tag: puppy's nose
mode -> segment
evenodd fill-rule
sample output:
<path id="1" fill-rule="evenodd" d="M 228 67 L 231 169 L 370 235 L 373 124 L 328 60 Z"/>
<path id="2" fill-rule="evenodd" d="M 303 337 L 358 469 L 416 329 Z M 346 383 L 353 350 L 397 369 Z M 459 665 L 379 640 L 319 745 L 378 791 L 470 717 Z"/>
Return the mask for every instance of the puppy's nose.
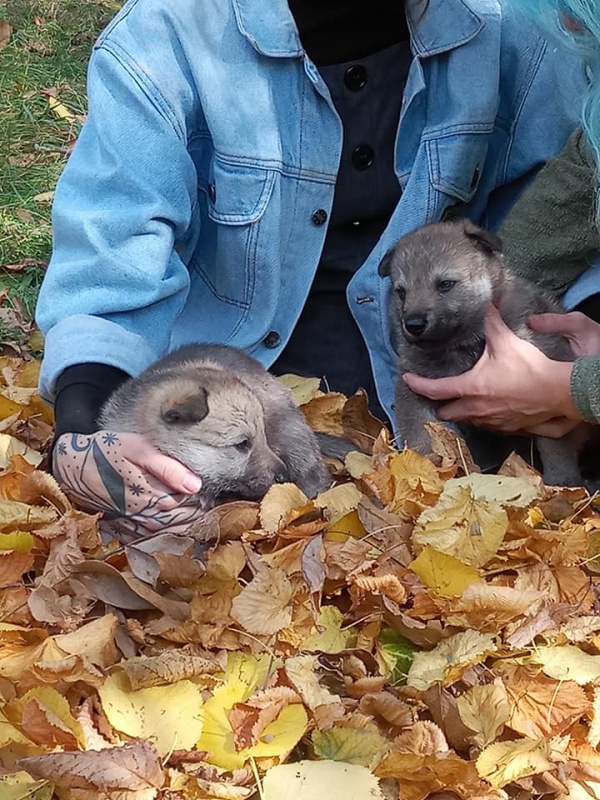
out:
<path id="1" fill-rule="evenodd" d="M 409 315 L 404 320 L 404 327 L 409 334 L 416 337 L 420 336 L 424 331 L 427 325 L 427 317 L 421 314 Z"/>

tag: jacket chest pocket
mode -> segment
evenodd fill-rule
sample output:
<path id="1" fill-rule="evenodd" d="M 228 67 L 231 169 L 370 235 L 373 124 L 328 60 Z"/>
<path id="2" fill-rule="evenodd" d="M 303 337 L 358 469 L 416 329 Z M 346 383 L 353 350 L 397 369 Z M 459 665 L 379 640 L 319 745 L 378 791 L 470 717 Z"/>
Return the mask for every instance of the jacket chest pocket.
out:
<path id="1" fill-rule="evenodd" d="M 426 149 L 429 166 L 431 186 L 441 194 L 440 200 L 441 208 L 453 209 L 457 214 L 446 214 L 445 218 L 459 215 L 457 209 L 471 202 L 478 190 L 485 185 L 493 186 L 496 177 L 489 174 L 489 167 L 486 163 L 490 136 L 492 128 L 481 132 L 453 134 L 426 141 Z M 451 199 L 448 204 L 448 195 Z"/>
<path id="2" fill-rule="evenodd" d="M 215 158 L 209 168 L 207 184 L 199 187 L 200 230 L 198 243 L 191 264 L 192 270 L 197 270 L 212 293 L 221 300 L 240 306 L 248 306 L 252 298 L 257 266 L 265 257 L 265 250 L 269 237 L 269 227 L 265 220 L 266 213 L 272 195 L 277 173 L 263 168 L 229 163 Z"/>

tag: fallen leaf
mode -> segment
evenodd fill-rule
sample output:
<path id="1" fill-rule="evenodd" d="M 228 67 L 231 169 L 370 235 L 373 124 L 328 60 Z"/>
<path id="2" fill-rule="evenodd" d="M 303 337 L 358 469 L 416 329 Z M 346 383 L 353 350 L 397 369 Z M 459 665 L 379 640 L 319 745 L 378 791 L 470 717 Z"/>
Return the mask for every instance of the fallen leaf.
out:
<path id="1" fill-rule="evenodd" d="M 492 744 L 485 748 L 476 761 L 476 766 L 479 776 L 498 788 L 526 777 L 550 771 L 558 764 L 564 763 L 567 759 L 565 754 L 568 739 L 558 737 L 552 740 L 542 739 L 523 739 Z"/>
<path id="2" fill-rule="evenodd" d="M 447 685 L 457 680 L 467 668 L 481 662 L 490 654 L 497 650 L 493 636 L 470 630 L 458 633 L 444 640 L 430 652 L 415 652 L 406 683 L 416 689 L 425 690 L 437 682 Z"/>
<path id="3" fill-rule="evenodd" d="M 203 725 L 202 700 L 200 689 L 188 680 L 182 680 L 172 684 L 131 691 L 126 676 L 122 673 L 116 672 L 109 676 L 98 691 L 104 712 L 112 727 L 132 738 L 148 740 L 155 746 L 159 754 L 163 756 L 177 748 L 192 749 L 201 735 Z"/>
<path id="4" fill-rule="evenodd" d="M 390 748 L 391 743 L 380 734 L 375 725 L 359 729 L 343 727 L 334 727 L 327 731 L 314 731 L 312 735 L 312 741 L 315 753 L 321 759 L 360 765 L 372 769 L 378 764 Z"/>
<path id="5" fill-rule="evenodd" d="M 424 585 L 434 590 L 437 594 L 447 597 L 459 597 L 469 585 L 481 583 L 481 578 L 478 570 L 468 566 L 452 556 L 446 554 L 429 546 L 424 547 L 419 556 L 409 565 L 409 569 L 413 571 Z"/>
<path id="6" fill-rule="evenodd" d="M 264 530 L 271 533 L 275 533 L 286 524 L 292 514 L 309 502 L 307 496 L 294 484 L 276 484 L 271 487 L 260 504 L 260 521 Z"/>
<path id="7" fill-rule="evenodd" d="M 139 800 L 148 800 L 156 796 L 156 792 L 164 783 L 164 774 L 157 753 L 150 743 L 142 740 L 117 747 L 94 751 L 71 753 L 56 753 L 20 759 L 19 766 L 35 777 L 46 779 L 52 782 L 56 787 L 64 789 L 87 789 L 110 793 L 118 791 L 137 791 Z"/>
<path id="8" fill-rule="evenodd" d="M 290 624 L 292 617 L 290 602 L 292 595 L 292 586 L 287 576 L 282 570 L 264 567 L 254 578 L 233 600 L 231 610 L 231 615 L 244 629 L 253 634 L 271 635 L 281 630 Z"/>
<path id="9" fill-rule="evenodd" d="M 595 656 L 587 653 L 572 645 L 546 646 L 537 647 L 533 652 L 531 658 L 532 662 L 540 665 L 546 675 L 559 681 L 573 681 L 580 685 L 594 683 L 600 679 L 600 655 Z"/>
<path id="10" fill-rule="evenodd" d="M 289 390 L 296 406 L 301 406 L 311 401 L 320 391 L 320 384 L 321 382 L 319 378 L 309 378 L 303 377 L 293 374 L 284 374 L 278 377 L 279 381 L 285 385 Z"/>
<path id="11" fill-rule="evenodd" d="M 501 680 L 496 679 L 494 683 L 474 686 L 469 689 L 456 700 L 458 712 L 464 724 L 474 732 L 473 739 L 477 746 L 482 748 L 493 742 L 502 732 L 510 716 L 510 706 L 506 690 Z"/>
<path id="12" fill-rule="evenodd" d="M 11 27 L 8 22 L 4 20 L 0 20 L 0 50 L 4 49 L 8 45 L 10 41 L 12 31 Z"/>
<path id="13" fill-rule="evenodd" d="M 427 509 L 419 516 L 414 529 L 412 539 L 414 549 L 417 555 L 428 545 L 439 551 L 456 558 L 471 567 L 482 567 L 495 555 L 503 540 L 508 528 L 508 517 L 505 510 L 495 502 L 476 499 L 469 486 L 448 487 L 449 480 L 436 505 Z"/>
<path id="14" fill-rule="evenodd" d="M 320 797 L 335 800 L 384 800 L 378 781 L 368 769 L 362 766 L 335 761 L 300 761 L 295 763 L 277 766 L 267 771 L 263 783 L 263 800 L 313 800 Z"/>

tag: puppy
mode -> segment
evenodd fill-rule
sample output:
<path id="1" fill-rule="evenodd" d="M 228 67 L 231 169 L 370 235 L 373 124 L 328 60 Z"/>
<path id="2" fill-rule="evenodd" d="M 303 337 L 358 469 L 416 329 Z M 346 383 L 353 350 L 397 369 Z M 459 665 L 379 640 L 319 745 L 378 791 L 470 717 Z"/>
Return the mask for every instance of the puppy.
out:
<path id="1" fill-rule="evenodd" d="M 436 403 L 411 391 L 400 377 L 406 371 L 433 378 L 457 375 L 472 368 L 481 356 L 485 347 L 484 316 L 491 301 L 495 303 L 508 327 L 520 337 L 531 342 L 553 360 L 572 361 L 573 355 L 568 341 L 562 336 L 536 333 L 527 326 L 529 315 L 546 312 L 562 312 L 561 308 L 551 295 L 511 273 L 502 260 L 500 239 L 466 220 L 426 225 L 405 236 L 386 254 L 379 267 L 380 276 L 391 276 L 392 286 L 389 301 L 389 311 L 393 345 L 399 357 L 399 373 L 396 385 L 395 409 L 400 436 L 409 447 L 423 453 L 429 452 L 430 446 L 424 423 L 435 419 Z M 557 440 L 536 436 L 546 483 L 553 485 L 583 485 L 577 458 L 580 431 Z"/>
<path id="2" fill-rule="evenodd" d="M 181 461 L 202 478 L 203 486 L 198 499 L 206 509 L 231 499 L 260 499 L 275 482 L 294 482 L 310 497 L 327 488 L 331 482 L 329 472 L 322 459 L 316 437 L 295 405 L 287 388 L 251 357 L 238 349 L 217 345 L 190 345 L 177 350 L 158 361 L 137 377 L 129 379 L 116 390 L 101 409 L 99 422 L 103 428 L 140 433 L 160 451 Z"/>

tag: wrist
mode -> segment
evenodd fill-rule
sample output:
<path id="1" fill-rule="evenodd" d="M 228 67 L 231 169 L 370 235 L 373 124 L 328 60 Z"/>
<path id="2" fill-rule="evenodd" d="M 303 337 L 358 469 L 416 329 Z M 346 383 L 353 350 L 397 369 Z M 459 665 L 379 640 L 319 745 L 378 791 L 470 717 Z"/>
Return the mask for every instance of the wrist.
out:
<path id="1" fill-rule="evenodd" d="M 571 420 L 577 421 L 581 421 L 582 417 L 573 400 L 571 393 L 571 385 L 574 362 L 563 362 L 555 361 L 551 376 L 552 380 L 549 390 L 556 399 L 556 417 L 564 417 Z"/>

